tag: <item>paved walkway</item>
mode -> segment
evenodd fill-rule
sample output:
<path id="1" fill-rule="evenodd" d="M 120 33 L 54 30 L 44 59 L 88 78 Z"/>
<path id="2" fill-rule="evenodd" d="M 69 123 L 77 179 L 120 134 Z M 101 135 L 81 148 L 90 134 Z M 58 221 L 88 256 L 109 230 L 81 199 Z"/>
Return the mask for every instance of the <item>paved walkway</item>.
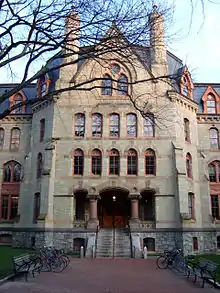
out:
<path id="1" fill-rule="evenodd" d="M 206 284 L 204 289 L 201 288 L 201 283 L 194 284 L 185 278 L 178 275 L 169 270 L 161 270 L 156 267 L 155 260 L 113 259 L 82 259 L 84 260 L 76 259 L 77 260 L 72 260 L 68 268 L 59 274 L 49 273 L 42 273 L 34 279 L 30 276 L 29 278 L 29 282 L 25 283 L 23 278 L 15 282 L 10 282 L 3 284 L 0 288 L 0 293 L 76 293 L 163 293 L 215 293 L 220 292 L 220 291 L 213 288 L 210 285 Z"/>

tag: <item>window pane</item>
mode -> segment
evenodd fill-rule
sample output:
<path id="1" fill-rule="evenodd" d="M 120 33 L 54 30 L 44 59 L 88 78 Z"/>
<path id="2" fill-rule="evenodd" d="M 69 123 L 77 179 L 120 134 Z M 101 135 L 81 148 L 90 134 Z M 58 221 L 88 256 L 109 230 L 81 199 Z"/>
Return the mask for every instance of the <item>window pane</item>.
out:
<path id="1" fill-rule="evenodd" d="M 19 149 L 20 141 L 20 130 L 16 128 L 15 128 L 13 130 L 12 128 L 11 141 L 10 149 L 13 150 L 17 150 Z"/>
<path id="2" fill-rule="evenodd" d="M 213 128 L 211 129 L 210 130 L 210 147 L 213 148 L 217 148 L 218 150 L 219 146 L 218 135 L 218 130 Z"/>
<path id="3" fill-rule="evenodd" d="M 11 165 L 8 164 L 4 166 L 4 182 L 11 182 L 12 177 L 11 179 L 11 173 L 12 169 L 11 171 Z"/>
<path id="4" fill-rule="evenodd" d="M 214 101 L 207 101 L 207 113 L 213 114 L 216 113 L 216 102 Z"/>
<path id="5" fill-rule="evenodd" d="M 110 167 L 109 174 L 114 175 L 119 175 L 119 156 L 110 156 Z"/>
<path id="6" fill-rule="evenodd" d="M 127 115 L 127 136 L 132 137 L 136 137 L 137 135 L 137 119 L 135 114 L 131 114 Z"/>
<path id="7" fill-rule="evenodd" d="M 121 75 L 121 76 L 118 80 L 118 94 L 121 95 L 127 95 L 128 91 L 128 81 L 126 76 L 125 75 Z"/>
<path id="8" fill-rule="evenodd" d="M 83 175 L 83 155 L 75 155 L 74 158 L 74 175 Z"/>
<path id="9" fill-rule="evenodd" d="M 0 150 L 2 150 L 4 145 L 4 129 L 2 128 L 0 128 Z"/>
<path id="10" fill-rule="evenodd" d="M 155 160 L 154 156 L 150 155 L 152 156 L 146 156 L 146 175 L 154 175 L 155 173 Z"/>
<path id="11" fill-rule="evenodd" d="M 9 196 L 6 196 L 2 195 L 1 198 L 1 218 L 7 220 L 8 218 L 8 217 L 9 209 L 8 211 L 9 205 Z"/>
<path id="12" fill-rule="evenodd" d="M 21 168 L 20 164 L 15 164 L 14 167 L 13 182 L 20 182 L 21 170 Z"/>
<path id="13" fill-rule="evenodd" d="M 215 165 L 209 165 L 208 169 L 209 167 L 209 178 L 210 182 L 216 182 L 217 181 L 216 174 L 216 169 Z"/>
<path id="14" fill-rule="evenodd" d="M 193 195 L 192 194 L 188 194 L 188 208 L 189 214 L 191 217 L 192 219 L 193 213 Z"/>
<path id="15" fill-rule="evenodd" d="M 219 219 L 219 206 L 218 195 L 213 195 L 215 196 L 211 196 L 211 202 L 212 214 L 213 218 Z"/>
<path id="16" fill-rule="evenodd" d="M 149 118 L 151 117 L 146 117 L 144 120 L 144 135 L 148 137 L 153 137 L 154 135 L 154 124 L 153 117 Z"/>
<path id="17" fill-rule="evenodd" d="M 117 114 L 112 114 L 110 117 L 110 136 L 113 137 L 119 137 L 119 115 Z"/>
<path id="18" fill-rule="evenodd" d="M 75 117 L 75 136 L 80 137 L 84 137 L 85 129 L 85 116 L 82 114 L 77 114 Z"/>
<path id="19" fill-rule="evenodd" d="M 95 137 L 101 137 L 102 135 L 102 116 L 99 114 L 94 114 L 93 117 L 92 132 L 92 136 Z"/>
<path id="20" fill-rule="evenodd" d="M 95 175 L 101 175 L 101 157 L 99 156 L 92 156 L 92 174 Z"/>
<path id="21" fill-rule="evenodd" d="M 11 199 L 11 208 L 10 215 L 10 219 L 14 219 L 13 218 L 17 217 L 18 211 L 18 197 L 16 196 L 12 196 Z"/>
<path id="22" fill-rule="evenodd" d="M 102 81 L 102 95 L 110 95 L 111 97 L 112 93 L 112 80 L 110 76 L 106 75 Z"/>
<path id="23" fill-rule="evenodd" d="M 127 160 L 127 169 L 128 167 L 127 174 L 130 175 L 137 175 L 137 156 L 132 156 L 128 155 Z"/>

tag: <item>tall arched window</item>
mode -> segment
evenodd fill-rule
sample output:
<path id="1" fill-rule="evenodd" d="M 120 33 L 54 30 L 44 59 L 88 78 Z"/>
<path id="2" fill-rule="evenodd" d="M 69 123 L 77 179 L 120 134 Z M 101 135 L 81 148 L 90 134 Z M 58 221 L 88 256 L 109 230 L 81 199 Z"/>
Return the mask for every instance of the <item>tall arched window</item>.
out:
<path id="1" fill-rule="evenodd" d="M 210 182 L 212 182 L 219 183 L 220 181 L 220 163 L 219 161 L 215 161 L 211 163 L 210 163 L 208 167 L 209 169 L 209 178 Z"/>
<path id="2" fill-rule="evenodd" d="M 84 137 L 85 133 L 85 115 L 81 113 L 77 113 L 75 116 L 75 136 L 78 137 Z"/>
<path id="3" fill-rule="evenodd" d="M 96 113 L 92 115 L 92 136 L 95 137 L 102 137 L 102 115 L 98 113 Z"/>
<path id="4" fill-rule="evenodd" d="M 206 104 L 207 108 L 207 113 L 210 114 L 215 114 L 216 112 L 216 103 L 215 96 L 213 94 L 209 94 L 207 98 Z"/>
<path id="5" fill-rule="evenodd" d="M 185 141 L 190 142 L 190 135 L 189 120 L 186 118 L 184 118 L 184 131 Z"/>
<path id="6" fill-rule="evenodd" d="M 42 154 L 40 153 L 38 153 L 37 160 L 37 165 L 36 176 L 38 179 L 41 178 L 42 174 L 42 170 L 43 164 Z"/>
<path id="7" fill-rule="evenodd" d="M 118 95 L 127 95 L 128 93 L 128 81 L 127 77 L 123 74 L 121 74 L 121 76 L 119 78 L 117 83 Z"/>
<path id="8" fill-rule="evenodd" d="M 112 149 L 109 154 L 109 175 L 119 175 L 120 171 L 120 158 L 119 153 L 116 149 Z"/>
<path id="9" fill-rule="evenodd" d="M 137 153 L 134 149 L 130 149 L 127 154 L 127 174 L 130 175 L 137 175 L 138 167 L 138 160 Z"/>
<path id="10" fill-rule="evenodd" d="M 147 137 L 154 137 L 154 116 L 152 115 L 148 115 L 148 116 L 144 118 L 144 136 Z"/>
<path id="11" fill-rule="evenodd" d="M 102 158 L 101 151 L 97 149 L 95 149 L 92 151 L 91 158 L 91 171 L 92 175 L 101 175 L 102 171 Z"/>
<path id="12" fill-rule="evenodd" d="M 10 149 L 12 151 L 17 151 L 19 150 L 20 142 L 20 129 L 18 128 L 13 128 L 11 131 Z"/>
<path id="13" fill-rule="evenodd" d="M 77 149 L 74 151 L 73 158 L 73 175 L 83 175 L 84 159 L 84 155 L 82 150 L 81 149 Z"/>
<path id="14" fill-rule="evenodd" d="M 136 114 L 132 114 L 132 113 L 127 115 L 127 136 L 130 137 L 137 137 L 137 118 Z"/>
<path id="15" fill-rule="evenodd" d="M 217 129 L 215 128 L 211 128 L 210 131 L 210 148 L 218 149 L 219 147 L 219 134 Z"/>
<path id="16" fill-rule="evenodd" d="M 145 174 L 148 175 L 156 175 L 156 160 L 155 153 L 152 149 L 148 149 L 145 153 Z"/>
<path id="17" fill-rule="evenodd" d="M 0 150 L 2 150 L 4 146 L 4 136 L 5 132 L 3 128 L 0 128 Z"/>
<path id="18" fill-rule="evenodd" d="M 186 158 L 186 173 L 188 178 L 192 178 L 192 158 L 190 154 L 191 153 L 187 153 Z"/>
<path id="19" fill-rule="evenodd" d="M 5 164 L 3 170 L 4 170 L 3 175 L 3 182 L 6 183 L 16 183 L 21 181 L 21 166 L 18 162 L 14 161 L 10 161 Z"/>
<path id="20" fill-rule="evenodd" d="M 106 95 L 111 96 L 112 94 L 112 78 L 107 74 L 103 77 L 102 84 L 102 95 Z"/>
<path id="21" fill-rule="evenodd" d="M 110 137 L 119 137 L 120 135 L 120 118 L 118 114 L 114 113 L 112 114 L 110 114 Z"/>
<path id="22" fill-rule="evenodd" d="M 190 192 L 189 194 L 188 192 L 188 208 L 189 214 L 192 220 L 196 219 L 195 218 L 195 201 L 194 194 Z"/>

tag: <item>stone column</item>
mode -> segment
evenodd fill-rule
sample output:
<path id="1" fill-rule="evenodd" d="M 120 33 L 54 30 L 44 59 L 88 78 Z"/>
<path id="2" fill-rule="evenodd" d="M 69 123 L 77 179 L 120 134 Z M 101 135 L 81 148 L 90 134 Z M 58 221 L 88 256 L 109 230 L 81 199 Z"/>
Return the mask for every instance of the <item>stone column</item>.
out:
<path id="1" fill-rule="evenodd" d="M 99 195 L 94 195 L 94 194 L 92 195 L 88 195 L 87 197 L 89 200 L 89 205 L 90 209 L 89 220 L 87 224 L 87 228 L 96 229 L 99 223 L 98 219 L 97 206 L 98 201 L 99 197 Z"/>
<path id="2" fill-rule="evenodd" d="M 131 217 L 129 222 L 130 228 L 136 229 L 140 227 L 139 212 L 139 199 L 141 199 L 141 195 L 137 193 L 133 194 L 129 194 L 129 197 L 131 201 Z"/>

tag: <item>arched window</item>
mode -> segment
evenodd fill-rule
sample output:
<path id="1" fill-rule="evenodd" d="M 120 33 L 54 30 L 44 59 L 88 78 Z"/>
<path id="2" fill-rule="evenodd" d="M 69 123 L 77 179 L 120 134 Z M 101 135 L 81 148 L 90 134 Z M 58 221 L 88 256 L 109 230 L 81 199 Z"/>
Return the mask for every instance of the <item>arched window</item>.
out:
<path id="1" fill-rule="evenodd" d="M 132 114 L 132 113 L 127 115 L 127 136 L 130 137 L 137 137 L 137 118 L 136 114 Z"/>
<path id="2" fill-rule="evenodd" d="M 144 136 L 147 137 L 154 137 L 154 116 L 152 115 L 148 115 L 148 116 L 144 118 Z"/>
<path id="3" fill-rule="evenodd" d="M 34 222 L 36 222 L 40 214 L 40 204 L 41 200 L 40 193 L 35 193 L 34 196 L 34 214 L 33 212 L 34 217 L 33 218 Z"/>
<path id="4" fill-rule="evenodd" d="M 137 153 L 134 149 L 130 149 L 127 154 L 127 175 L 137 175 L 138 172 L 137 171 L 138 166 L 137 163 L 138 162 L 137 157 Z"/>
<path id="5" fill-rule="evenodd" d="M 109 175 L 119 175 L 120 171 L 120 158 L 119 153 L 116 149 L 112 149 L 109 154 Z"/>
<path id="6" fill-rule="evenodd" d="M 0 150 L 2 150 L 4 146 L 4 136 L 5 132 L 3 128 L 0 128 Z"/>
<path id="7" fill-rule="evenodd" d="M 117 85 L 118 91 L 118 95 L 127 95 L 128 93 L 128 81 L 127 77 L 123 74 L 122 73 L 118 80 Z"/>
<path id="8" fill-rule="evenodd" d="M 14 161 L 11 161 L 4 164 L 3 181 L 5 183 L 16 183 L 21 181 L 21 166 L 18 162 Z"/>
<path id="9" fill-rule="evenodd" d="M 92 136 L 95 137 L 102 137 L 102 115 L 98 113 L 96 113 L 92 115 Z"/>
<path id="10" fill-rule="evenodd" d="M 210 114 L 215 114 L 216 112 L 216 102 L 215 98 L 213 94 L 209 94 L 207 98 L 206 104 L 207 108 L 207 113 Z"/>
<path id="11" fill-rule="evenodd" d="M 23 101 L 23 97 L 19 92 L 14 98 L 14 105 L 19 104 Z M 21 114 L 23 113 L 23 109 L 24 107 L 22 106 L 20 106 L 14 110 L 13 113 L 16 114 Z"/>
<path id="12" fill-rule="evenodd" d="M 192 158 L 190 154 L 191 153 L 187 153 L 186 158 L 186 173 L 188 178 L 192 178 Z"/>
<path id="13" fill-rule="evenodd" d="M 215 128 L 211 128 L 210 131 L 210 148 L 218 149 L 219 147 L 219 137 L 218 130 Z"/>
<path id="14" fill-rule="evenodd" d="M 81 113 L 77 113 L 75 116 L 75 136 L 78 137 L 84 137 L 85 133 L 85 115 Z"/>
<path id="15" fill-rule="evenodd" d="M 118 114 L 112 113 L 114 114 L 110 114 L 110 137 L 119 137 L 120 135 L 120 118 Z"/>
<path id="16" fill-rule="evenodd" d="M 219 161 L 215 161 L 211 163 L 210 163 L 208 167 L 209 171 L 209 181 L 212 182 L 219 183 L 220 181 L 220 163 Z"/>
<path id="17" fill-rule="evenodd" d="M 195 210 L 194 205 L 195 207 L 195 201 L 194 194 L 192 193 L 188 193 L 188 211 L 191 219 L 194 220 L 195 218 Z"/>
<path id="18" fill-rule="evenodd" d="M 112 94 L 112 78 L 108 75 L 107 74 L 103 77 L 102 84 L 102 95 L 106 95 L 111 96 Z"/>
<path id="19" fill-rule="evenodd" d="M 42 169 L 43 163 L 42 154 L 40 153 L 38 153 L 37 160 L 37 168 L 36 172 L 37 170 L 36 174 L 36 178 L 39 178 L 37 179 L 41 178 L 42 174 Z"/>
<path id="20" fill-rule="evenodd" d="M 18 128 L 13 128 L 11 131 L 10 149 L 10 151 L 17 151 L 19 150 L 20 142 L 20 129 Z"/>
<path id="21" fill-rule="evenodd" d="M 155 152 L 153 150 L 149 149 L 145 152 L 145 174 L 148 175 L 156 175 L 156 161 Z"/>
<path id="22" fill-rule="evenodd" d="M 101 151 L 97 149 L 94 149 L 92 152 L 91 156 L 92 162 L 91 162 L 92 164 L 91 169 L 92 175 L 101 175 L 102 169 L 102 158 Z"/>
<path id="23" fill-rule="evenodd" d="M 83 175 L 84 165 L 84 155 L 82 150 L 78 149 L 77 148 L 74 152 L 73 157 L 73 175 Z"/>
<path id="24" fill-rule="evenodd" d="M 189 120 L 186 118 L 184 118 L 184 131 L 185 141 L 190 142 L 190 133 L 189 124 Z"/>
<path id="25" fill-rule="evenodd" d="M 198 241 L 197 237 L 193 237 L 193 249 L 194 251 L 198 251 Z"/>

